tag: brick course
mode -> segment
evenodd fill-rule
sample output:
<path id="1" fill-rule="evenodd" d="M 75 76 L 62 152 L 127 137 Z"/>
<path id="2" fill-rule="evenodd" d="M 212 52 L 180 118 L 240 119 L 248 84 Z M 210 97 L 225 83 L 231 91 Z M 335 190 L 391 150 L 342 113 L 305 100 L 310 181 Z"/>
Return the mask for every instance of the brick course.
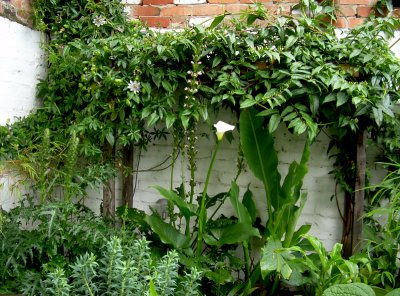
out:
<path id="1" fill-rule="evenodd" d="M 239 13 L 246 9 L 254 3 L 264 3 L 271 13 L 286 15 L 291 14 L 293 5 L 297 4 L 299 0 L 121 0 L 127 7 L 128 14 L 133 18 L 139 19 L 151 27 L 164 27 L 162 28 L 185 26 L 193 22 L 193 17 L 214 17 L 225 12 L 235 14 Z M 340 28 L 351 28 L 361 24 L 364 20 L 371 12 L 377 0 L 337 0 L 337 12 L 338 20 L 336 24 Z M 32 22 L 30 18 L 31 7 L 30 0 L 0 0 L 0 15 L 25 25 L 31 26 Z"/>
<path id="2" fill-rule="evenodd" d="M 32 26 L 32 21 L 30 17 L 31 13 L 31 1 L 27 0 L 0 0 L 0 15 L 13 21 L 15 21 L 21 24 L 29 26 Z"/>
<path id="3" fill-rule="evenodd" d="M 256 2 L 261 3 L 273 14 L 282 15 L 291 15 L 293 6 L 297 4 L 299 0 L 130 0 L 143 3 L 139 5 L 129 5 L 128 8 L 132 17 L 140 19 L 150 26 L 160 26 L 165 28 L 172 27 L 181 27 L 189 25 L 195 22 L 195 19 L 202 18 L 211 18 L 224 13 L 237 14 L 247 9 Z M 371 12 L 377 0 L 338 0 L 336 13 L 338 18 L 336 25 L 340 28 L 352 28 L 362 23 Z M 157 16 L 163 18 L 155 18 Z"/>
<path id="4" fill-rule="evenodd" d="M 164 5 L 173 4 L 173 0 L 143 0 L 143 5 Z"/>
<path id="5" fill-rule="evenodd" d="M 357 9 L 357 16 L 360 17 L 365 18 L 369 16 L 371 12 L 372 8 L 373 7 L 365 6 L 358 6 Z"/>
<path id="6" fill-rule="evenodd" d="M 183 19 L 187 19 L 184 17 L 186 16 L 192 15 L 192 8 L 191 6 L 181 5 L 173 5 L 175 6 L 170 6 L 166 7 L 162 10 L 160 15 L 165 16 L 181 16 L 185 18 Z"/>
<path id="7" fill-rule="evenodd" d="M 150 27 L 164 28 L 168 28 L 171 22 L 171 19 L 168 17 L 150 16 L 141 16 L 140 19 L 141 21 Z"/>
<path id="8" fill-rule="evenodd" d="M 131 15 L 134 16 L 140 16 L 138 17 L 145 16 L 156 16 L 160 15 L 160 8 L 154 6 L 148 5 L 145 5 L 141 6 L 134 6 L 132 10 L 131 11 Z"/>

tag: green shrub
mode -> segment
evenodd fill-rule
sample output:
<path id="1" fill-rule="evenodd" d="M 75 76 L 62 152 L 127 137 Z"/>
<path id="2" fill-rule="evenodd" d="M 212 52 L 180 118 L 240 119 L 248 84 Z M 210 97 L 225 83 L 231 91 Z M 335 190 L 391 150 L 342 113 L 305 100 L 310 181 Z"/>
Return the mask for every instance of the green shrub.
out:
<path id="1" fill-rule="evenodd" d="M 197 288 L 199 286 L 200 274 L 195 268 L 189 273 L 180 272 L 177 251 L 171 251 L 161 258 L 151 252 L 148 241 L 136 238 L 132 231 L 128 231 L 125 222 L 120 229 L 104 221 L 83 205 L 64 202 L 54 202 L 38 205 L 33 203 L 31 199 L 27 199 L 9 212 L 2 212 L 0 251 L 0 293 L 23 293 L 28 295 L 145 295 L 152 289 L 155 294 L 150 295 L 198 295 Z"/>
<path id="2" fill-rule="evenodd" d="M 69 272 L 68 265 L 78 257 L 88 252 L 99 254 L 105 239 L 110 237 L 116 230 L 83 205 L 64 202 L 54 202 L 38 205 L 29 199 L 25 199 L 19 206 L 8 212 L 3 212 L 0 237 L 0 292 L 10 293 L 19 292 L 22 286 L 28 286 L 32 294 L 39 284 L 42 273 L 47 269 L 62 268 L 67 267 L 66 272 Z"/>
<path id="3" fill-rule="evenodd" d="M 59 267 L 47 274 L 46 279 L 43 283 L 43 292 L 47 295 L 141 295 L 199 295 L 198 289 L 200 277 L 200 273 L 196 269 L 192 269 L 191 272 L 180 278 L 178 273 L 179 265 L 177 252 L 173 251 L 169 252 L 159 260 L 151 255 L 148 241 L 144 238 L 136 240 L 131 244 L 124 244 L 122 240 L 117 237 L 113 237 L 108 241 L 103 250 L 102 254 L 98 257 L 91 253 L 87 253 L 81 256 L 71 265 L 72 273 L 68 279 L 65 272 Z"/>

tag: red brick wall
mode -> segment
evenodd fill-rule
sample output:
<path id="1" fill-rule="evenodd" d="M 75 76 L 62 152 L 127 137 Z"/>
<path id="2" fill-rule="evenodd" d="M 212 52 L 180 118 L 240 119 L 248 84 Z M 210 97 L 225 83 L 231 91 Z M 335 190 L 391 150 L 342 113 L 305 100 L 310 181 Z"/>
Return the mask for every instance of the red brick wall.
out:
<path id="1" fill-rule="evenodd" d="M 253 3 L 256 1 L 261 3 L 270 11 L 275 14 L 290 14 L 294 5 L 299 1 L 297 0 L 194 0 L 122 0 L 126 5 L 128 13 L 131 17 L 140 19 L 149 26 L 167 28 L 181 27 L 195 23 L 201 23 L 225 12 L 233 14 L 237 14 L 248 8 L 249 4 Z M 338 17 L 337 26 L 341 28 L 351 28 L 363 22 L 370 12 L 376 1 L 377 0 L 336 0 L 338 10 L 337 13 Z M 27 25 L 31 25 L 31 21 L 29 17 L 31 9 L 30 0 L 0 0 L 0 15 Z"/>
<path id="2" fill-rule="evenodd" d="M 129 15 L 133 18 L 141 19 L 144 22 L 153 27 L 171 28 L 184 26 L 193 23 L 200 23 L 225 12 L 235 14 L 247 9 L 248 5 L 256 1 L 262 3 L 267 9 L 276 14 L 290 14 L 294 5 L 299 1 L 297 0 L 201 0 L 123 0 L 126 4 Z M 338 0 L 336 3 L 338 9 L 337 13 L 338 19 L 336 25 L 341 28 L 351 28 L 363 22 L 368 15 L 375 4 L 377 0 Z"/>
<path id="3" fill-rule="evenodd" d="M 21 23 L 25 25 L 31 26 L 32 24 L 30 16 L 31 11 L 31 7 L 30 0 L 0 0 L 0 16 L 2 16 L 15 21 Z"/>

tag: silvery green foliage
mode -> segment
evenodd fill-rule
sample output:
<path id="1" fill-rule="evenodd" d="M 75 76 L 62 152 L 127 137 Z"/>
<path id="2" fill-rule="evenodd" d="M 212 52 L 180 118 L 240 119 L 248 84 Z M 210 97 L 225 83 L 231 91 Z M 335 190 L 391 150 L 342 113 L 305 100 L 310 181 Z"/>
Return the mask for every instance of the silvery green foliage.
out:
<path id="1" fill-rule="evenodd" d="M 58 267 L 53 271 L 51 272 L 47 275 L 47 279 L 43 282 L 46 287 L 46 294 L 48 295 L 52 295 L 65 296 L 70 295 L 70 291 L 71 287 L 68 283 L 68 278 L 67 278 L 63 269 L 59 267 Z"/>
<path id="2" fill-rule="evenodd" d="M 185 280 L 181 283 L 182 287 L 179 290 L 176 295 L 179 296 L 196 296 L 200 295 L 199 288 L 201 277 L 201 272 L 196 269 L 197 268 L 192 268 L 191 272 L 190 273 L 186 273 L 184 277 Z"/>
<path id="3" fill-rule="evenodd" d="M 173 295 L 176 288 L 177 282 L 179 264 L 178 263 L 178 254 L 175 250 L 171 251 L 161 259 L 158 265 L 154 267 L 152 271 L 151 278 L 153 281 L 158 295 Z"/>
<path id="4" fill-rule="evenodd" d="M 72 265 L 72 275 L 71 294 L 80 295 L 95 295 L 97 291 L 97 285 L 96 281 L 97 277 L 97 270 L 99 269 L 99 265 L 96 261 L 96 256 L 91 253 L 86 253 L 78 258 L 75 264 Z"/>
<path id="5" fill-rule="evenodd" d="M 129 244 L 124 244 L 121 239 L 117 237 L 113 237 L 106 245 L 101 258 L 97 258 L 92 254 L 86 254 L 82 256 L 71 266 L 72 270 L 72 275 L 70 279 L 66 277 L 64 271 L 60 268 L 47 274 L 47 279 L 42 283 L 47 295 L 119 295 L 123 296 L 136 295 L 150 295 L 150 282 L 154 286 L 157 296 L 177 295 L 184 296 L 200 295 L 198 290 L 201 273 L 194 269 L 189 273 L 186 273 L 185 276 L 179 277 L 178 271 L 179 267 L 179 257 L 177 251 L 172 251 L 167 254 L 157 261 L 153 259 L 150 252 L 149 243 L 146 239 L 138 239 Z"/>
<path id="6" fill-rule="evenodd" d="M 112 295 L 117 293 L 119 287 L 114 284 L 121 282 L 118 280 L 121 276 L 121 271 L 119 267 L 123 265 L 123 252 L 120 240 L 114 237 L 107 243 L 106 248 L 105 255 L 100 260 L 102 268 L 102 272 L 100 276 L 100 289 L 104 291 L 106 295 Z"/>
<path id="7" fill-rule="evenodd" d="M 134 240 L 132 247 L 126 251 L 130 253 L 131 261 L 133 264 L 133 273 L 134 277 L 133 278 L 135 282 L 134 288 L 134 292 L 140 293 L 139 292 L 147 289 L 147 276 L 150 272 L 152 261 L 150 253 L 149 243 L 144 239 Z"/>

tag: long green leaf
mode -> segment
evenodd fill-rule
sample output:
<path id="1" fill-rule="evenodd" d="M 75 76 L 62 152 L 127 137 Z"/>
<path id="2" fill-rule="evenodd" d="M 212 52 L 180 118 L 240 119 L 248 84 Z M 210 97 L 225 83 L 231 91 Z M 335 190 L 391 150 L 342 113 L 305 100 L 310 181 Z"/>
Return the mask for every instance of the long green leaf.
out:
<path id="1" fill-rule="evenodd" d="M 242 202 L 243 204 L 246 208 L 250 216 L 252 223 L 252 224 L 256 221 L 257 215 L 257 207 L 254 201 L 253 197 L 253 193 L 248 188 L 243 197 L 243 201 Z"/>
<path id="2" fill-rule="evenodd" d="M 294 233 L 291 240 L 291 245 L 293 245 L 294 246 L 299 244 L 302 238 L 302 236 L 306 234 L 311 229 L 311 225 L 310 224 L 307 224 L 300 226 L 298 230 L 294 232 Z"/>
<path id="3" fill-rule="evenodd" d="M 186 203 L 181 197 L 174 192 L 170 190 L 164 188 L 160 186 L 157 185 L 153 187 L 158 190 L 161 195 L 170 201 L 179 208 L 180 212 L 182 213 L 184 217 L 188 218 L 191 216 L 196 216 L 197 209 L 195 205 Z"/>
<path id="4" fill-rule="evenodd" d="M 220 15 L 216 17 L 215 17 L 208 29 L 210 30 L 213 29 L 219 25 L 224 19 L 227 14 L 222 14 L 224 15 Z"/>
<path id="5" fill-rule="evenodd" d="M 290 206 L 290 213 L 286 216 L 287 226 L 286 224 L 285 235 L 284 246 L 286 247 L 293 246 L 293 236 L 295 232 L 295 228 L 298 220 L 304 207 L 305 203 L 307 199 L 307 196 L 304 192 L 301 197 L 299 206 L 297 206 L 293 204 Z"/>
<path id="6" fill-rule="evenodd" d="M 268 130 L 263 127 L 263 118 L 256 116 L 257 112 L 253 109 L 246 109 L 241 113 L 240 120 L 240 141 L 243 152 L 247 162 L 254 175 L 263 182 L 266 194 L 268 210 L 268 214 L 272 217 L 272 210 L 271 206 L 276 205 L 280 197 L 280 175 L 278 169 L 278 160 L 276 152 L 274 148 L 274 141 Z"/>
<path id="7" fill-rule="evenodd" d="M 400 296 L 400 288 L 393 290 L 386 294 L 386 296 Z"/>
<path id="8" fill-rule="evenodd" d="M 240 224 L 241 223 L 247 224 L 251 226 L 252 225 L 252 221 L 250 216 L 246 208 L 239 200 L 239 186 L 234 182 L 233 181 L 231 186 L 230 193 L 230 200 L 236 213 L 236 214 Z"/>
<path id="9" fill-rule="evenodd" d="M 159 237 L 162 242 L 168 244 L 172 245 L 175 249 L 184 249 L 189 247 L 190 241 L 190 237 L 185 236 L 169 224 L 163 221 L 160 217 L 153 215 L 149 216 L 146 216 L 145 220 L 151 228 Z"/>
<path id="10" fill-rule="evenodd" d="M 284 201 L 289 201 L 292 203 L 296 203 L 300 196 L 300 192 L 303 182 L 303 180 L 308 171 L 307 164 L 310 154 L 309 147 L 309 143 L 307 140 L 304 146 L 302 157 L 299 165 L 296 161 L 291 163 L 287 176 L 286 176 L 282 185 L 283 197 Z M 279 207 L 279 203 L 277 206 Z"/>
<path id="11" fill-rule="evenodd" d="M 327 257 L 328 258 L 327 252 L 322 242 L 317 238 L 313 236 L 305 234 L 304 237 L 305 238 L 309 241 L 311 245 L 314 249 L 317 254 L 318 255 L 321 262 L 322 268 L 325 269 L 327 268 L 328 261 Z"/>
<path id="12" fill-rule="evenodd" d="M 149 285 L 149 294 L 152 296 L 158 296 L 158 294 L 156 290 L 155 284 L 154 284 L 153 280 L 150 280 Z"/>
<path id="13" fill-rule="evenodd" d="M 235 244 L 243 242 L 248 240 L 252 237 L 261 237 L 259 232 L 257 228 L 255 228 L 248 224 L 242 223 L 236 223 L 231 225 L 220 228 L 212 229 L 210 233 L 204 236 L 204 239 L 207 244 L 220 246 L 228 244 Z"/>

